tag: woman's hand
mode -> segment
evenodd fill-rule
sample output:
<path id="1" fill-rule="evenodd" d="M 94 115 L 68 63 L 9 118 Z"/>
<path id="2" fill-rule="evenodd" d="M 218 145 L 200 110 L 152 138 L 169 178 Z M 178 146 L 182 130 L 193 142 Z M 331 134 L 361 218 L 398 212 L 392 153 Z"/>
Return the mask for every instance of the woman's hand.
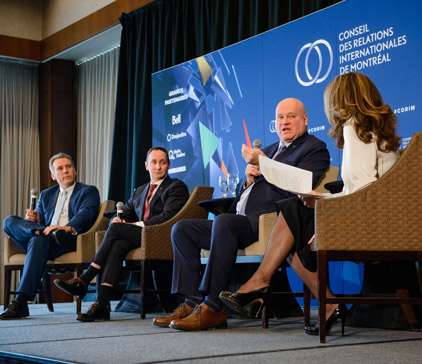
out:
<path id="1" fill-rule="evenodd" d="M 308 193 L 311 194 L 315 195 L 317 197 L 306 197 L 299 195 L 299 197 L 302 201 L 305 207 L 312 209 L 316 207 L 315 206 L 316 200 L 320 199 L 317 196 L 321 196 L 322 194 L 314 190 Z"/>

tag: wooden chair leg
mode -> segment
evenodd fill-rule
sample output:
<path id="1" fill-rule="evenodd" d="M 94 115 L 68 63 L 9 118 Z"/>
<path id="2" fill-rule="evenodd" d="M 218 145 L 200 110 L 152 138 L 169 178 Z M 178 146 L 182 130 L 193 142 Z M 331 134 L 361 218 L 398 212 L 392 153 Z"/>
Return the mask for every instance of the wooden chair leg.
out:
<path id="1" fill-rule="evenodd" d="M 157 297 L 162 308 L 165 313 L 169 313 L 170 311 L 170 310 L 167 303 L 166 297 L 161 293 L 157 293 Z M 155 269 L 154 269 L 152 270 L 151 271 L 152 277 L 152 281 L 154 288 L 154 290 L 158 291 L 160 290 L 160 286 L 158 282 L 157 281 L 155 273 Z"/>
<path id="2" fill-rule="evenodd" d="M 76 311 L 77 315 L 81 314 L 81 309 L 82 301 L 78 296 L 76 299 Z M 81 264 L 77 264 L 76 267 L 76 277 L 78 277 L 83 274 L 82 266 Z"/>
<path id="3" fill-rule="evenodd" d="M 310 324 L 310 302 L 311 296 L 309 288 L 304 284 L 303 286 L 304 298 L 303 296 L 304 304 L 304 324 L 305 326 L 309 326 Z"/>
<path id="4" fill-rule="evenodd" d="M 140 279 L 140 317 L 141 319 L 145 319 L 146 315 L 145 304 L 145 300 L 147 285 L 147 278 L 148 280 L 147 273 L 147 263 L 145 260 L 141 260 Z"/>
<path id="5" fill-rule="evenodd" d="M 53 302 L 52 298 L 51 289 L 51 278 L 50 274 L 46 271 L 44 273 L 43 282 L 47 299 L 47 305 L 50 312 L 54 312 Z"/>
<path id="6" fill-rule="evenodd" d="M 319 329 L 320 343 L 326 343 L 326 294 L 328 271 L 328 266 L 327 259 L 325 251 L 318 251 L 318 292 L 319 302 L 318 306 L 319 308 Z"/>
<path id="7" fill-rule="evenodd" d="M 8 269 L 8 268 L 6 265 L 4 272 L 4 308 L 5 310 L 8 305 L 10 300 L 10 295 L 11 277 L 11 273 L 12 271 Z"/>
<path id="8" fill-rule="evenodd" d="M 414 331 L 421 329 L 420 328 L 420 323 L 419 323 L 414 310 L 413 306 L 410 304 L 401 304 L 402 309 L 405 315 L 407 320 Z M 409 291 L 406 289 L 396 289 L 397 296 L 400 298 L 409 298 Z"/>

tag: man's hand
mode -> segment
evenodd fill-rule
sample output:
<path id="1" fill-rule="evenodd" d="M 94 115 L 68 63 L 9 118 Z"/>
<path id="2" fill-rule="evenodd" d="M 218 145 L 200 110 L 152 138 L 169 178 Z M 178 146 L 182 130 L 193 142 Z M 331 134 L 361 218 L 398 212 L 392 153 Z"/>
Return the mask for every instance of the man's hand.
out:
<path id="1" fill-rule="evenodd" d="M 31 222 L 38 223 L 39 221 L 39 215 L 37 211 L 38 210 L 34 210 L 26 209 L 26 214 L 25 219 L 28 220 L 33 221 Z"/>
<path id="2" fill-rule="evenodd" d="M 61 229 L 65 230 L 67 234 L 68 233 L 72 233 L 73 231 L 72 227 L 67 225 L 65 226 L 53 225 L 51 225 L 47 227 L 43 230 L 44 235 L 49 235 L 52 230 Z"/>
<path id="3" fill-rule="evenodd" d="M 126 222 L 125 220 L 118 217 L 114 217 L 112 221 L 112 223 L 126 223 Z"/>
<path id="4" fill-rule="evenodd" d="M 259 167 L 259 155 L 265 156 L 265 154 L 259 149 L 255 149 L 251 148 L 244 144 L 242 144 L 242 156 L 247 163 L 249 164 L 258 165 Z"/>
<path id="5" fill-rule="evenodd" d="M 246 177 L 246 185 L 248 186 L 253 183 L 255 182 L 255 177 L 260 177 L 259 166 L 251 164 L 248 164 L 246 167 L 245 171 Z"/>

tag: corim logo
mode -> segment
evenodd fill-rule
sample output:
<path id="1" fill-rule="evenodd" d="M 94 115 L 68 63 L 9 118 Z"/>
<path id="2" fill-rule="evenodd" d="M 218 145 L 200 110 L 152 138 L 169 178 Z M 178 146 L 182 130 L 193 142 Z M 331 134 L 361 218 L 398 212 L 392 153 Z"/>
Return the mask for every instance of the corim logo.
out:
<path id="1" fill-rule="evenodd" d="M 304 86 L 310 86 L 315 83 L 323 82 L 328 76 L 331 70 L 333 63 L 333 52 L 329 43 L 323 39 L 319 39 L 312 43 L 305 44 L 300 50 L 296 58 L 295 65 L 295 74 L 299 83 Z M 318 64 L 314 64 L 315 57 L 310 58 L 312 51 L 315 51 L 318 57 Z M 303 80 L 305 73 L 308 80 Z M 322 52 L 319 45 L 323 45 L 323 50 Z M 304 53 L 305 49 L 308 52 Z M 299 74 L 299 68 L 301 71 Z"/>

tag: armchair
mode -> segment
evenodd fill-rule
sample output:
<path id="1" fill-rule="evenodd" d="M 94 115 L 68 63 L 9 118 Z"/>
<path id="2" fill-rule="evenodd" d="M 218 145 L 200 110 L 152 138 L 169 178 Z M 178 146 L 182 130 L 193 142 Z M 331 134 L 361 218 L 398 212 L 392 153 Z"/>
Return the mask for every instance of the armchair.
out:
<path id="1" fill-rule="evenodd" d="M 386 174 L 370 185 L 352 194 L 333 199 L 319 200 L 316 206 L 316 238 L 312 248 L 318 252 L 318 281 L 320 332 L 320 342 L 325 343 L 326 303 L 401 304 L 408 321 L 414 329 L 421 328 L 411 305 L 422 304 L 420 292 L 417 298 L 409 298 L 407 290 L 397 289 L 397 295 L 371 296 L 345 295 L 334 298 L 327 298 L 325 292 L 328 282 L 328 262 L 345 260 L 358 261 L 417 261 L 416 267 L 420 286 L 422 279 L 421 269 L 422 259 L 422 225 L 420 221 L 422 214 L 422 169 L 422 132 L 414 133 L 414 135 L 398 161 Z"/>
<path id="2" fill-rule="evenodd" d="M 128 270 L 133 270 L 140 271 L 140 291 L 141 295 L 140 302 L 141 309 L 140 318 L 145 319 L 145 313 L 144 297 L 149 293 L 155 293 L 159 295 L 160 302 L 165 312 L 168 312 L 167 306 L 161 296 L 162 293 L 170 293 L 166 290 L 151 289 L 148 280 L 151 272 L 157 269 L 171 269 L 173 262 L 173 252 L 171 240 L 171 230 L 173 226 L 177 221 L 185 219 L 206 219 L 208 215 L 207 211 L 198 205 L 199 201 L 210 199 L 212 197 L 213 187 L 197 186 L 192 192 L 187 202 L 179 212 L 169 220 L 160 224 L 147 226 L 142 229 L 142 243 L 140 247 L 129 252 L 126 256 L 125 263 Z M 106 231 L 102 231 L 96 234 L 96 247 L 98 250 Z M 126 290 L 125 292 L 130 293 L 139 291 Z M 155 286 L 157 282 L 152 282 Z"/>
<path id="3" fill-rule="evenodd" d="M 106 200 L 100 205 L 97 219 L 91 228 L 86 232 L 77 236 L 77 246 L 76 251 L 65 254 L 51 261 L 47 261 L 46 269 L 43 280 L 46 290 L 39 293 L 47 293 L 47 304 L 50 311 L 54 311 L 50 289 L 51 285 L 49 271 L 57 269 L 66 269 L 76 271 L 77 276 L 82 274 L 83 264 L 89 263 L 95 252 L 95 231 L 106 229 L 109 219 L 104 217 L 104 212 L 114 208 L 114 201 Z M 12 271 L 22 270 L 25 262 L 26 254 L 14 243 L 10 237 L 6 237 L 4 243 L 4 308 L 9 304 L 10 294 L 17 293 L 11 289 L 11 275 Z M 78 297 L 77 302 L 77 313 L 80 313 L 81 307 L 81 301 Z"/>

